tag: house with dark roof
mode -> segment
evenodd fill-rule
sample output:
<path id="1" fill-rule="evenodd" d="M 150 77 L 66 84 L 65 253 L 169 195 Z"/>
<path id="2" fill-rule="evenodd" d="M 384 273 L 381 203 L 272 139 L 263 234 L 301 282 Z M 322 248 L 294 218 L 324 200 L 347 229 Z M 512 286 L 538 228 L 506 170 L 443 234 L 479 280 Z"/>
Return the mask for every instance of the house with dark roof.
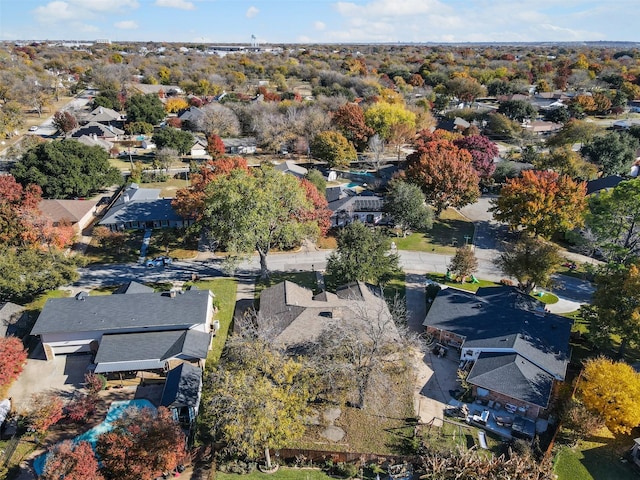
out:
<path id="1" fill-rule="evenodd" d="M 118 137 L 124 135 L 125 131 L 111 125 L 106 125 L 93 121 L 79 127 L 70 134 L 71 137 L 77 139 L 84 136 L 112 141 L 118 140 Z"/>
<path id="2" fill-rule="evenodd" d="M 376 195 L 368 190 L 358 194 L 351 189 L 341 186 L 327 188 L 326 195 L 328 202 L 328 208 L 332 211 L 331 222 L 331 227 L 343 227 L 355 221 L 361 221 L 365 223 L 374 225 L 383 221 L 384 216 L 383 211 L 384 201 L 383 197 Z"/>
<path id="3" fill-rule="evenodd" d="M 261 291 L 260 306 L 257 319 L 258 325 L 271 333 L 274 343 L 289 348 L 315 343 L 324 332 L 336 325 L 348 325 L 365 336 L 371 331 L 371 325 L 384 329 L 385 334 L 397 339 L 398 332 L 385 300 L 377 287 L 361 282 L 355 282 L 341 287 L 334 293 L 323 291 L 315 296 L 311 290 L 289 281 L 285 281 Z"/>
<path id="4" fill-rule="evenodd" d="M 572 323 L 570 319 L 547 313 L 539 301 L 521 293 L 512 287 L 494 287 L 490 288 L 480 288 L 476 294 L 452 288 L 442 289 L 434 300 L 423 324 L 430 335 L 440 344 L 452 346 L 460 350 L 460 361 L 470 368 L 467 380 L 473 387 L 475 395 L 480 398 L 517 406 L 524 415 L 535 418 L 547 409 L 556 383 L 564 381 L 570 356 L 569 339 Z"/>
<path id="5" fill-rule="evenodd" d="M 141 188 L 135 183 L 125 189 L 100 221 L 99 225 L 107 226 L 112 231 L 132 229 L 144 229 L 184 227 L 190 225 L 193 221 L 182 217 L 172 208 L 172 198 L 160 198 L 161 189 L 149 189 Z"/>
<path id="6" fill-rule="evenodd" d="M 82 119 L 83 123 L 88 123 L 93 122 L 102 123 L 108 125 L 112 125 L 117 127 L 122 125 L 124 121 L 124 117 L 118 112 L 112 109 L 100 106 L 98 106 L 92 111 L 84 117 Z"/>
<path id="7" fill-rule="evenodd" d="M 255 137 L 239 137 L 235 138 L 222 138 L 223 143 L 225 146 L 225 153 L 230 154 L 255 154 L 257 150 L 257 141 Z"/>
<path id="8" fill-rule="evenodd" d="M 40 336 L 47 359 L 52 359 L 57 355 L 84 352 L 95 353 L 96 372 L 101 373 L 143 370 L 167 370 L 181 362 L 189 362 L 202 366 L 211 342 L 211 321 L 213 317 L 213 294 L 208 290 L 196 290 L 163 292 L 159 293 L 149 292 L 145 286 L 132 282 L 119 294 L 92 296 L 82 292 L 72 298 L 48 299 L 30 334 Z"/>
<path id="9" fill-rule="evenodd" d="M 169 409 L 172 413 L 174 420 L 184 426 L 188 427 L 192 425 L 197 415 L 201 399 L 202 385 L 202 369 L 187 363 L 182 363 L 168 372 L 162 394 L 160 405 Z"/>
<path id="10" fill-rule="evenodd" d="M 586 187 L 586 194 L 589 195 L 597 193 L 603 190 L 607 191 L 612 189 L 626 179 L 618 175 L 608 175 L 610 176 L 603 177 L 593 180 L 587 182 Z"/>

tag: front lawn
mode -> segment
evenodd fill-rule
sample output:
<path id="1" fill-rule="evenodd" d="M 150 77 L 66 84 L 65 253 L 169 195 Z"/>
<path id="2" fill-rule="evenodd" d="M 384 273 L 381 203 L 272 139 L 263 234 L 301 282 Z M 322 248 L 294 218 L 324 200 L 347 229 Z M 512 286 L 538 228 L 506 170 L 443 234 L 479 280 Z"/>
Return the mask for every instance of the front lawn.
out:
<path id="1" fill-rule="evenodd" d="M 466 281 L 463 283 L 452 281 L 447 280 L 445 274 L 435 273 L 429 273 L 428 278 L 441 284 L 444 285 L 476 293 L 478 289 L 482 287 L 495 287 L 500 286 L 499 284 L 491 281 L 479 279 L 477 284 L 470 280 Z"/>
<path id="2" fill-rule="evenodd" d="M 308 288 L 315 292 L 317 291 L 316 277 L 314 272 L 271 272 L 269 277 L 266 279 L 257 278 L 255 284 L 255 297 L 257 300 L 264 289 L 272 286 L 284 281 L 290 281 L 303 287 Z"/>
<path id="3" fill-rule="evenodd" d="M 222 353 L 232 321 L 236 302 L 237 280 L 229 278 L 217 278 L 210 280 L 206 280 L 186 283 L 185 288 L 191 285 L 194 285 L 201 290 L 210 289 L 215 295 L 214 301 L 219 308 L 218 312 L 214 315 L 214 320 L 220 321 L 220 327 L 212 342 L 212 347 L 207 357 L 207 369 L 216 365 Z"/>
<path id="4" fill-rule="evenodd" d="M 433 228 L 427 232 L 420 232 L 414 233 L 404 238 L 400 237 L 391 237 L 399 250 L 404 250 L 419 251 L 451 255 L 455 254 L 457 247 L 471 243 L 474 233 L 474 224 L 454 209 L 448 209 L 443 212 L 439 219 L 433 221 Z"/>
<path id="5" fill-rule="evenodd" d="M 152 258 L 159 256 L 167 256 L 178 259 L 191 259 L 198 255 L 198 236 L 187 231 L 181 228 L 167 228 L 165 229 L 154 229 L 150 238 L 147 253 L 147 257 Z"/>
<path id="6" fill-rule="evenodd" d="M 122 242 L 109 242 L 109 245 L 100 245 L 95 238 L 92 238 L 90 243 L 87 247 L 85 254 L 88 264 L 103 264 L 126 263 L 132 263 L 136 262 L 140 254 L 144 232 L 143 230 L 130 230 L 123 232 L 124 237 Z"/>

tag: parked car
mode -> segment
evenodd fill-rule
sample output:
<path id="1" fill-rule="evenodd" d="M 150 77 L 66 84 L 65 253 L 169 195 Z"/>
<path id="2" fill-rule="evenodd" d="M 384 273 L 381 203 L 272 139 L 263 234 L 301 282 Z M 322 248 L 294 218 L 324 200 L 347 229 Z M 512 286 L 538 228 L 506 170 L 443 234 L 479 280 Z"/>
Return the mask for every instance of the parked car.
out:
<path id="1" fill-rule="evenodd" d="M 153 259 L 148 259 L 146 262 L 146 266 L 149 267 L 163 266 L 172 264 L 173 260 L 169 257 L 165 256 L 160 256 Z"/>
<path id="2" fill-rule="evenodd" d="M 38 130 L 38 126 L 34 126 L 36 125 L 32 126 L 28 129 L 31 132 L 37 131 Z"/>

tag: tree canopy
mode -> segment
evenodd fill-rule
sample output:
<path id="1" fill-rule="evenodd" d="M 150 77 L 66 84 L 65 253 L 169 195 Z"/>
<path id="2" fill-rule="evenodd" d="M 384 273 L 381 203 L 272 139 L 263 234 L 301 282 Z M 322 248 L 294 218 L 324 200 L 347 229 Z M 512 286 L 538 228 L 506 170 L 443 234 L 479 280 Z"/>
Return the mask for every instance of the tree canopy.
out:
<path id="1" fill-rule="evenodd" d="M 478 269 L 478 261 L 470 245 L 466 245 L 457 249 L 448 267 L 449 272 L 455 276 L 460 278 L 460 281 L 464 282 L 467 276 L 471 275 Z"/>
<path id="2" fill-rule="evenodd" d="M 470 135 L 459 138 L 452 142 L 459 148 L 466 150 L 471 154 L 473 167 L 476 171 L 481 179 L 486 180 L 491 177 L 495 170 L 495 159 L 499 153 L 497 145 L 486 137 L 482 135 Z"/>
<path id="3" fill-rule="evenodd" d="M 194 136 L 189 132 L 170 127 L 165 127 L 155 133 L 152 138 L 153 143 L 155 143 L 158 149 L 167 148 L 172 148 L 176 150 L 181 154 L 187 154 L 190 150 L 194 142 Z"/>
<path id="4" fill-rule="evenodd" d="M 99 471 L 98 461 L 93 451 L 91 444 L 85 441 L 75 444 L 71 441 L 67 440 L 54 445 L 50 450 L 46 458 L 44 469 L 40 478 L 43 480 L 104 480 L 104 476 Z"/>
<path id="5" fill-rule="evenodd" d="M 590 331 L 594 342 L 609 344 L 611 335 L 619 335 L 621 339 L 619 354 L 623 356 L 628 345 L 637 345 L 640 341 L 640 260 L 636 259 L 633 263 L 627 266 L 616 264 L 608 265 L 597 274 L 595 279 L 596 289 L 593 295 L 592 305 L 595 311 L 589 317 L 591 325 Z"/>
<path id="6" fill-rule="evenodd" d="M 398 254 L 388 252 L 390 242 L 380 230 L 371 229 L 361 222 L 356 221 L 346 226 L 339 232 L 337 240 L 337 249 L 328 256 L 326 271 L 327 275 L 333 277 L 335 284 L 340 285 L 358 280 L 378 284 L 384 284 L 389 281 L 392 276 L 400 271 Z"/>
<path id="7" fill-rule="evenodd" d="M 348 102 L 343 105 L 332 114 L 332 122 L 337 128 L 354 146 L 357 150 L 361 151 L 366 147 L 369 137 L 373 135 L 374 130 L 365 124 L 364 110 L 356 103 Z"/>
<path id="8" fill-rule="evenodd" d="M 538 287 L 549 287 L 552 282 L 551 276 L 560 264 L 562 259 L 554 245 L 538 237 L 525 235 L 514 244 L 507 245 L 495 262 L 505 275 L 516 278 L 520 288 L 528 294 Z"/>
<path id="9" fill-rule="evenodd" d="M 433 211 L 425 203 L 425 197 L 420 188 L 416 185 L 408 183 L 400 179 L 394 179 L 389 184 L 389 188 L 385 197 L 384 212 L 388 214 L 393 218 L 395 225 L 401 229 L 404 236 L 409 229 L 420 230 L 427 230 L 431 228 L 433 224 Z"/>
<path id="10" fill-rule="evenodd" d="M 587 181 L 597 178 L 598 174 L 598 169 L 596 165 L 585 160 L 579 153 L 574 150 L 570 146 L 566 145 L 558 148 L 552 148 L 549 153 L 538 155 L 533 162 L 534 167 L 539 170 L 545 170 L 550 169 L 561 175 L 566 175 L 575 180 Z"/>
<path id="11" fill-rule="evenodd" d="M 403 104 L 394 104 L 383 102 L 378 102 L 368 108 L 364 114 L 366 125 L 386 141 L 390 137 L 392 127 L 398 124 L 404 124 L 415 129 L 416 121 L 416 115 L 405 107 Z"/>
<path id="12" fill-rule="evenodd" d="M 151 94 L 143 95 L 137 94 L 131 96 L 126 102 L 125 107 L 128 122 L 145 122 L 156 126 L 165 116 L 165 110 L 163 104 L 157 94 Z"/>
<path id="13" fill-rule="evenodd" d="M 555 232 L 568 230 L 582 225 L 584 212 L 586 208 L 586 184 L 582 182 L 577 182 L 566 176 L 559 176 L 556 172 L 525 170 L 520 178 L 508 179 L 500 192 L 500 196 L 494 201 L 490 210 L 497 221 L 506 222 L 512 230 L 520 228 L 535 235 L 549 237 Z"/>
<path id="14" fill-rule="evenodd" d="M 479 178 L 472 166 L 472 155 L 466 150 L 461 150 L 448 140 L 437 139 L 433 140 L 423 132 L 415 145 L 416 151 L 407 157 L 406 179 L 419 186 L 425 194 L 426 201 L 435 208 L 437 217 L 446 208 L 450 206 L 459 208 L 472 203 L 476 201 L 480 194 L 479 187 Z"/>
<path id="15" fill-rule="evenodd" d="M 523 100 L 508 100 L 500 103 L 498 110 L 498 113 L 502 114 L 512 120 L 515 120 L 519 122 L 526 120 L 534 119 L 537 114 L 537 110 L 530 102 Z"/>
<path id="16" fill-rule="evenodd" d="M 225 441 L 230 449 L 251 459 L 259 459 L 264 452 L 269 466 L 270 460 L 269 450 L 286 447 L 301 437 L 305 429 L 303 418 L 308 414 L 308 402 L 313 399 L 313 386 L 310 381 L 312 372 L 300 361 L 286 356 L 272 348 L 265 340 L 237 338 L 230 344 L 224 363 L 206 378 L 206 394 L 203 399 L 204 415 L 212 429 L 213 438 Z"/>
<path id="17" fill-rule="evenodd" d="M 640 424 L 640 404 L 637 400 L 640 396 L 640 375 L 628 364 L 621 362 L 616 362 L 603 357 L 588 359 L 585 363 L 582 379 L 578 385 L 578 391 L 586 407 L 596 412 L 603 418 L 606 425 L 613 433 L 630 433 L 632 429 Z"/>
<path id="18" fill-rule="evenodd" d="M 604 135 L 596 137 L 584 146 L 580 152 L 591 160 L 590 161 L 599 166 L 604 176 L 619 174 L 620 175 L 628 174 L 632 164 L 635 159 L 635 154 L 639 145 L 638 139 L 624 132 L 610 132 Z"/>
<path id="19" fill-rule="evenodd" d="M 589 199 L 589 211 L 586 216 L 586 223 L 595 238 L 595 245 L 601 248 L 607 259 L 621 263 L 625 263 L 640 255 L 640 178 L 622 182 L 610 191 L 603 191 L 596 195 L 592 195 Z"/>
<path id="20" fill-rule="evenodd" d="M 319 160 L 326 161 L 330 168 L 349 166 L 350 161 L 356 160 L 356 152 L 354 147 L 341 133 L 334 131 L 325 131 L 317 134 L 310 143 L 310 150 L 312 155 Z"/>
<path id="21" fill-rule="evenodd" d="M 116 420 L 112 430 L 99 436 L 96 446 L 96 451 L 99 456 L 103 470 L 107 477 L 122 480 L 153 480 L 167 471 L 171 472 L 179 465 L 183 463 L 186 455 L 186 438 L 179 424 L 175 422 L 170 411 L 162 406 L 155 412 L 148 408 L 139 409 L 133 408 L 126 409 L 122 417 Z"/>
<path id="22" fill-rule="evenodd" d="M 208 231 L 213 232 L 231 254 L 243 256 L 258 250 L 260 257 L 262 278 L 268 276 L 267 255 L 272 248 L 290 248 L 309 237 L 315 237 L 318 233 L 318 222 L 306 220 L 306 214 L 314 208 L 297 178 L 282 173 L 270 167 L 264 167 L 251 173 L 244 170 L 234 170 L 227 176 L 217 178 L 210 182 L 205 190 L 205 208 L 203 218 L 199 221 Z"/>
<path id="23" fill-rule="evenodd" d="M 6 393 L 6 389 L 18 378 L 24 367 L 27 357 L 27 352 L 21 340 L 16 337 L 10 336 L 0 338 L 0 396 L 4 397 Z"/>
<path id="24" fill-rule="evenodd" d="M 32 184 L 40 186 L 43 197 L 60 199 L 91 196 L 102 189 L 122 182 L 122 176 L 118 170 L 110 166 L 107 152 L 99 146 L 90 147 L 73 140 L 66 139 L 62 141 L 49 142 L 37 145 L 26 152 L 18 162 L 12 167 L 11 172 L 18 182 L 25 186 Z"/>

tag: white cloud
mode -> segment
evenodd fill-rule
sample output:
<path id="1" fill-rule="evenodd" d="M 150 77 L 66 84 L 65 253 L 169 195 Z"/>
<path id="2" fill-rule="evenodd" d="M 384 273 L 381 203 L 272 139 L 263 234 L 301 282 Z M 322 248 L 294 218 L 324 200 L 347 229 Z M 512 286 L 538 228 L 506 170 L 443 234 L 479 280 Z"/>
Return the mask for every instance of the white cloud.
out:
<path id="1" fill-rule="evenodd" d="M 33 12 L 35 15 L 37 20 L 41 22 L 54 22 L 75 19 L 77 15 L 77 12 L 73 10 L 67 2 L 63 1 L 54 1 L 42 6 L 37 7 Z"/>
<path id="2" fill-rule="evenodd" d="M 253 18 L 257 16 L 259 12 L 259 10 L 258 8 L 254 6 L 250 6 L 247 10 L 245 15 L 246 15 L 247 18 Z"/>
<path id="3" fill-rule="evenodd" d="M 137 0 L 56 0 L 36 8 L 32 11 L 37 21 L 45 24 L 52 23 L 77 21 L 78 22 L 95 18 L 104 14 L 104 12 L 115 13 L 126 10 L 138 8 L 139 4 Z M 86 25 L 82 28 L 90 27 Z"/>
<path id="4" fill-rule="evenodd" d="M 126 20 L 115 23 L 114 26 L 115 27 L 122 30 L 134 30 L 138 28 L 138 24 L 135 21 L 131 20 Z"/>
<path id="5" fill-rule="evenodd" d="M 156 0 L 155 5 L 160 7 L 164 7 L 180 9 L 185 10 L 194 10 L 195 6 L 192 2 L 185 0 Z"/>
<path id="6" fill-rule="evenodd" d="M 314 22 L 314 29 L 318 31 L 322 31 L 325 30 L 326 26 L 327 25 L 323 22 L 321 21 L 318 21 Z"/>

